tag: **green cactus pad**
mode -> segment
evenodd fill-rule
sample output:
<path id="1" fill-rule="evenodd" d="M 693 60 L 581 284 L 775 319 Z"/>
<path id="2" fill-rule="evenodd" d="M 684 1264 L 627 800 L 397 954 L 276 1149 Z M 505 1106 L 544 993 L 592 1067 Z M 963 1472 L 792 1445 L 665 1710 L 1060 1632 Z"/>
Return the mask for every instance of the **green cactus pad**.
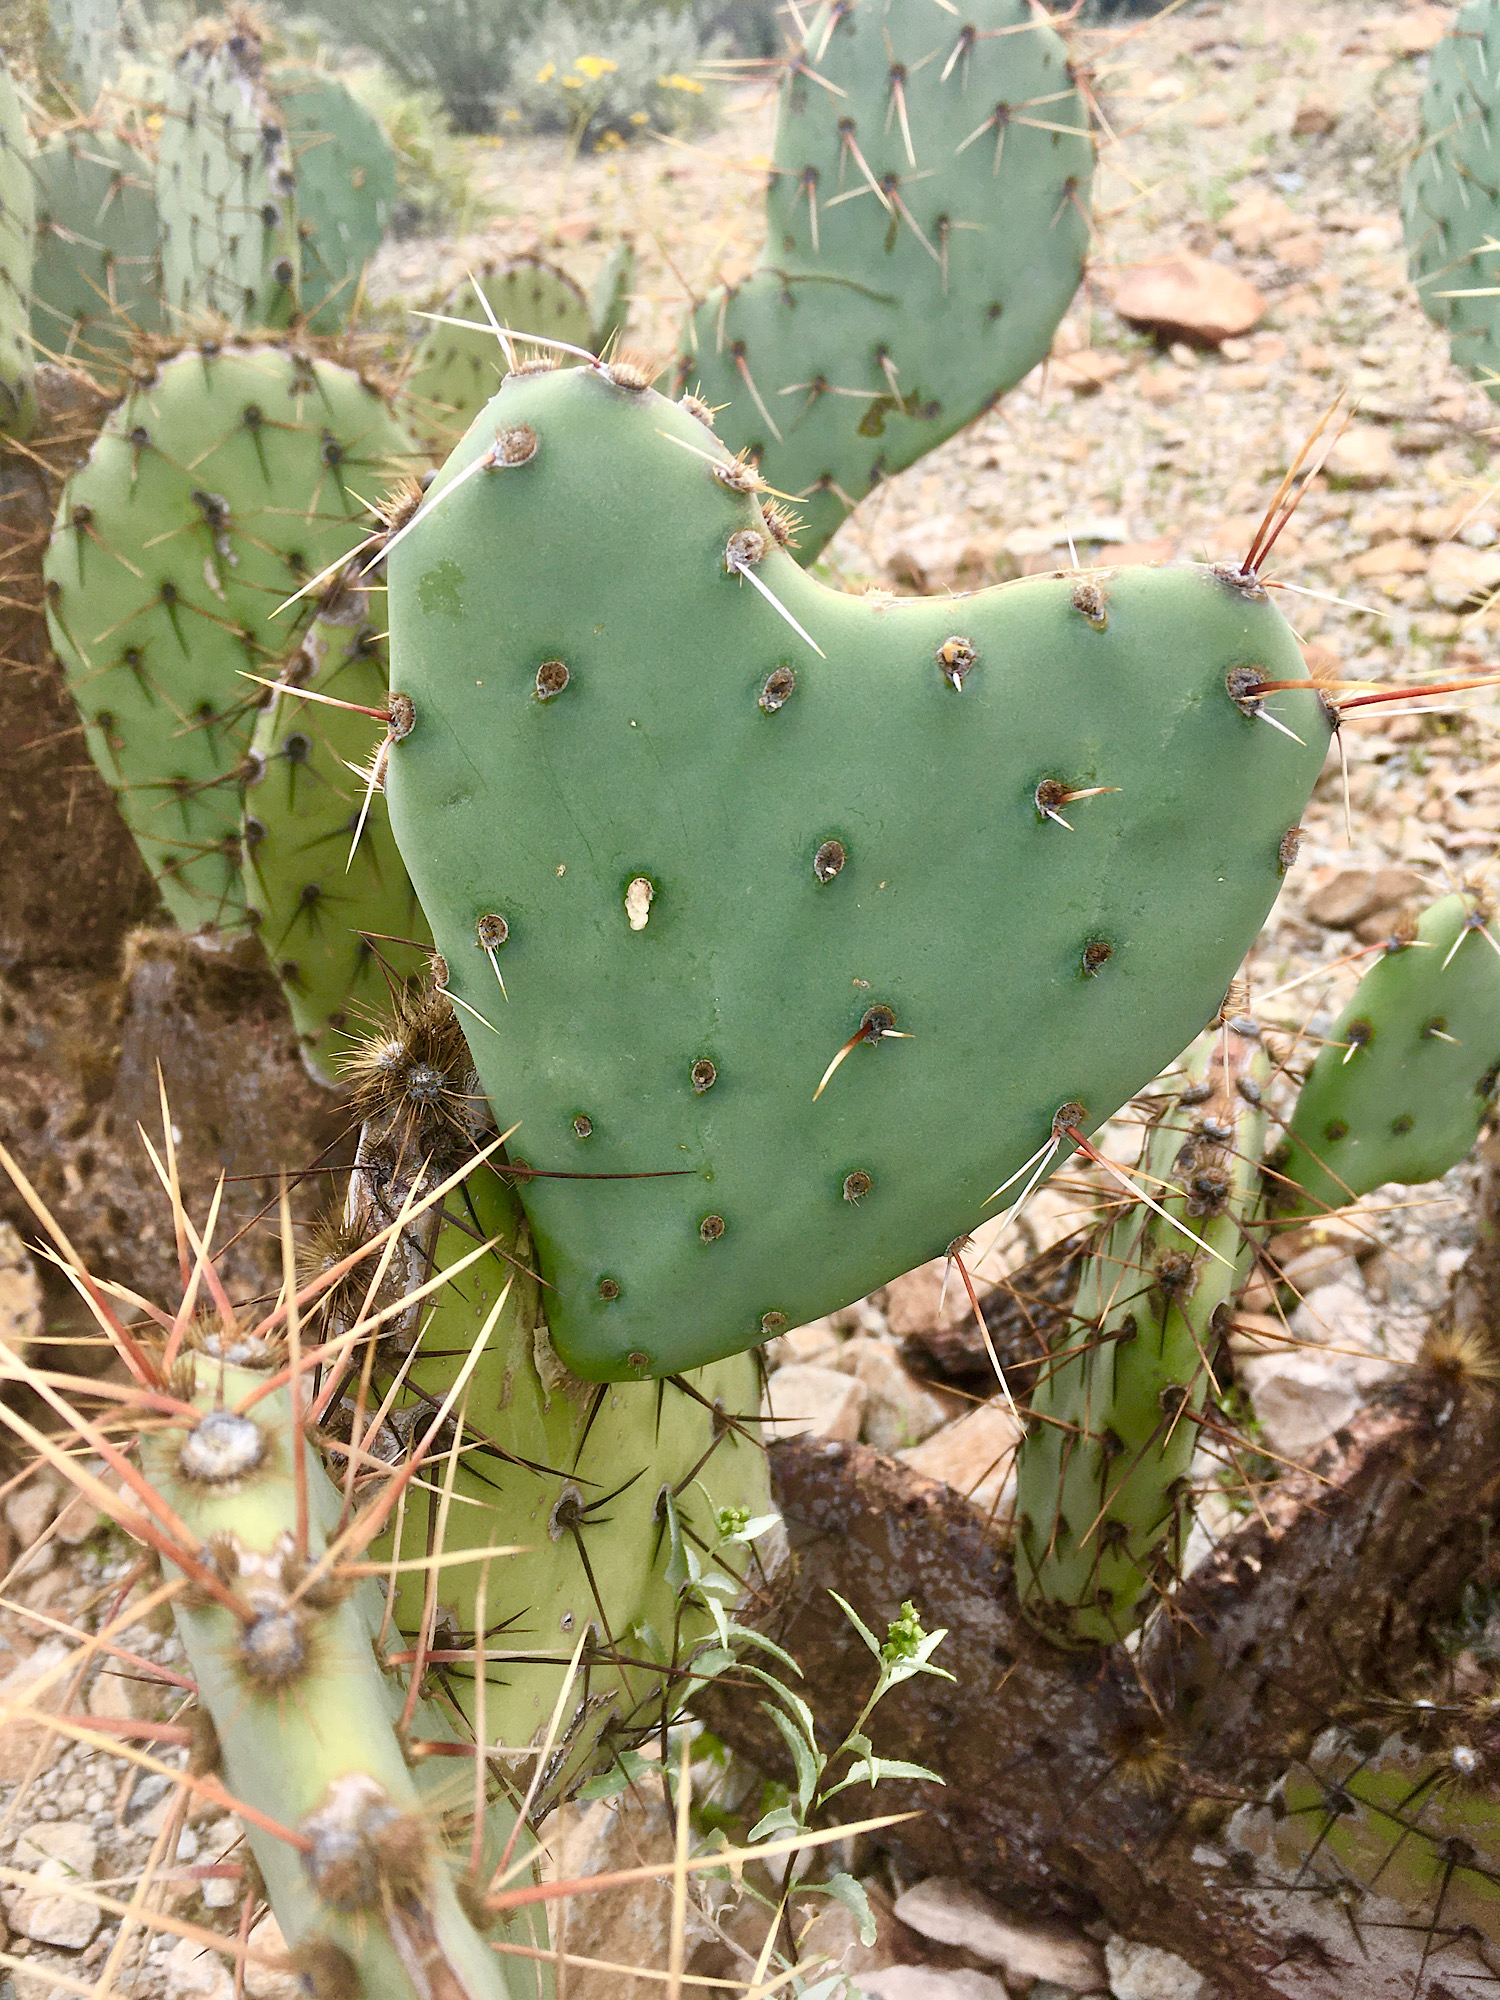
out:
<path id="1" fill-rule="evenodd" d="M 1138 1202 L 1112 1225 L 1084 1269 L 1070 1324 L 1032 1398 L 1028 1432 L 1017 1459 L 1016 1578 L 1022 1609 L 1056 1643 L 1072 1647 L 1111 1644 L 1135 1629 L 1176 1574 L 1191 1517 L 1189 1475 L 1217 1337 L 1215 1315 L 1241 1286 L 1253 1253 L 1247 1227 L 1259 1198 L 1259 1168 L 1268 1120 L 1261 1099 L 1271 1071 L 1254 1020 L 1239 1017 L 1202 1035 L 1184 1060 L 1184 1081 L 1149 1139 L 1141 1185 L 1177 1225 Z"/>
<path id="2" fill-rule="evenodd" d="M 597 355 L 613 343 L 617 345 L 626 337 L 636 260 L 633 242 L 624 238 L 613 247 L 590 292 L 591 327 L 588 344 Z"/>
<path id="3" fill-rule="evenodd" d="M 983 0 L 959 16 L 927 7 L 817 6 L 809 16 L 803 59 L 789 66 L 783 86 L 761 264 L 743 284 L 711 293 L 684 327 L 678 382 L 723 409 L 716 424 L 729 445 L 752 450 L 771 486 L 798 496 L 805 519 L 798 560 L 811 562 L 861 496 L 971 421 L 1041 361 L 1078 286 L 1087 249 L 1093 150 L 1083 98 L 1074 86 L 1063 40 L 1024 0 Z"/>
<path id="4" fill-rule="evenodd" d="M 500 1247 L 459 1276 L 434 1299 L 409 1380 L 424 1401 L 402 1398 L 393 1422 L 407 1426 L 444 1397 L 507 1284 L 511 1288 L 470 1383 L 466 1448 L 457 1467 L 441 1545 L 445 1551 L 515 1544 L 522 1552 L 492 1564 L 485 1613 L 495 1657 L 487 1674 L 486 1735 L 518 1753 L 544 1736 L 580 1637 L 593 1625 L 586 1672 L 572 1684 L 562 1731 L 535 1810 L 545 1812 L 595 1768 L 605 1730 L 615 1750 L 652 1734 L 680 1703 L 680 1668 L 713 1627 L 702 1610 L 680 1604 L 685 1544 L 739 1573 L 755 1568 L 749 1547 L 719 1548 L 718 1517 L 727 1508 L 740 1519 L 770 1514 L 766 1462 L 756 1440 L 760 1379 L 753 1357 L 742 1355 L 669 1384 L 621 1383 L 593 1387 L 568 1374 L 547 1345 L 526 1225 L 514 1196 L 487 1167 L 465 1181 L 459 1221 L 439 1232 L 432 1264 L 445 1271 L 488 1238 Z M 439 1624 L 456 1647 L 473 1646 L 477 1564 L 447 1569 L 438 1582 Z M 447 1468 L 437 1465 L 404 1515 L 398 1553 L 419 1558 L 431 1544 Z M 395 1599 L 396 1623 L 411 1634 L 420 1624 L 425 1578 L 417 1569 L 403 1574 Z M 472 1717 L 472 1673 L 467 1668 L 451 1682 Z M 530 1778 L 529 1761 L 517 1755 L 517 1782 Z"/>
<path id="5" fill-rule="evenodd" d="M 1236 669 L 1300 679 L 1297 643 L 1253 577 L 1188 567 L 1037 579 L 958 600 L 869 602 L 825 589 L 779 550 L 744 476 L 685 409 L 588 368 L 510 379 L 445 468 L 388 562 L 393 684 L 414 703 L 415 725 L 390 753 L 391 822 L 459 998 L 480 1078 L 517 1151 L 536 1169 L 634 1179 L 532 1180 L 525 1189 L 559 1351 L 586 1377 L 666 1373 L 725 1355 L 867 1292 L 994 1213 L 986 1198 L 1047 1139 L 1059 1105 L 1081 1099 L 1092 1129 L 1146 1082 L 1210 1019 L 1278 891 L 1282 840 L 1305 806 L 1330 735 L 1315 695 L 1273 697 L 1296 741 L 1260 720 Z M 478 931 L 486 916 L 504 921 L 502 1001 Z M 820 1077 L 847 1044 L 848 1056 L 815 1102 Z M 761 584 L 823 651 L 789 627 Z"/>
<path id="6" fill-rule="evenodd" d="M 320 71 L 283 64 L 270 73 L 270 90 L 285 125 L 295 179 L 294 202 L 301 248 L 298 311 L 313 332 L 332 333 L 348 320 L 362 273 L 378 248 L 396 198 L 395 156 L 377 120 L 335 77 Z"/>
<path id="7" fill-rule="evenodd" d="M 418 322 L 428 329 L 414 352 L 406 387 L 428 433 L 451 441 L 462 433 L 499 387 L 507 368 L 500 342 L 490 328 L 485 304 L 501 327 L 561 340 L 580 346 L 591 346 L 594 332 L 588 300 L 567 273 L 539 258 L 523 258 L 484 269 L 451 292 L 437 309 L 448 319 L 468 324 Z"/>
<path id="8" fill-rule="evenodd" d="M 1354 1729 L 1329 1728 L 1281 1782 L 1275 1814 L 1247 1811 L 1236 1817 L 1235 1832 L 1255 1851 L 1306 1887 L 1335 1879 L 1355 1921 L 1380 1921 L 1381 1911 L 1363 1908 L 1366 1898 L 1387 1899 L 1408 1917 L 1431 1920 L 1461 1985 L 1465 1968 L 1452 1957 L 1452 1946 L 1469 1926 L 1477 1939 L 1493 1939 L 1500 1930 L 1500 1790 L 1492 1749 L 1493 1716 L 1463 1717 L 1429 1703 L 1414 1713 L 1408 1730 L 1389 1732 L 1389 1711 Z M 1426 1922 L 1411 1926 L 1420 1940 Z"/>
<path id="9" fill-rule="evenodd" d="M 263 690 L 244 677 L 246 670 L 272 676 L 298 633 L 295 613 L 271 620 L 279 603 L 363 538 L 364 501 L 412 447 L 379 391 L 349 369 L 300 349 L 216 344 L 182 351 L 133 389 L 108 420 L 85 464 L 66 485 L 45 563 L 51 635 L 84 718 L 89 752 L 111 786 L 173 918 L 186 929 L 243 921 L 239 849 L 242 769 Z"/>
<path id="10" fill-rule="evenodd" d="M 244 872 L 246 901 L 283 988 L 309 1064 L 328 1081 L 335 1081 L 339 1061 L 385 1007 L 390 989 L 381 963 L 397 981 L 424 967 L 431 937 L 390 831 L 385 801 L 350 767 L 368 763 L 379 729 L 368 716 L 288 694 L 274 696 L 256 718 L 245 797 Z M 353 581 L 326 591 L 283 675 L 292 685 L 372 708 L 383 704 L 387 688 L 386 647 L 371 618 L 370 594 Z M 372 946 L 361 932 L 382 940 Z"/>
<path id="11" fill-rule="evenodd" d="M 157 176 L 165 295 L 169 311 L 182 316 L 214 311 L 238 325 L 284 326 L 295 320 L 318 332 L 333 332 L 347 318 L 360 274 L 377 247 L 395 192 L 394 158 L 375 120 L 333 77 L 290 66 L 265 74 L 258 39 L 246 24 L 238 22 L 228 34 L 214 28 L 195 37 L 177 59 L 166 97 Z"/>
<path id="12" fill-rule="evenodd" d="M 1297 1101 L 1287 1147 L 1275 1160 L 1277 1203 L 1315 1213 L 1337 1208 L 1387 1182 L 1414 1184 L 1437 1179 L 1468 1154 L 1493 1103 L 1500 1060 L 1500 948 L 1486 911 L 1473 894 L 1454 894 L 1429 907 L 1418 920 L 1415 940 L 1389 945 L 1364 977 L 1320 1049 Z"/>
<path id="13" fill-rule="evenodd" d="M 1500 228 L 1500 187 L 1497 183 L 1491 129 L 1500 96 L 1500 4 L 1495 0 L 1468 0 L 1432 54 L 1421 110 L 1422 141 L 1408 168 L 1402 192 L 1402 215 L 1411 278 L 1429 317 L 1448 332 L 1453 359 L 1493 396 L 1500 395 L 1500 262 L 1495 246 Z"/>
<path id="14" fill-rule="evenodd" d="M 49 57 L 55 54 L 71 94 L 81 111 L 91 110 L 104 83 L 117 71 L 120 52 L 121 0 L 48 0 L 47 11 L 51 33 Z"/>
<path id="15" fill-rule="evenodd" d="M 35 191 L 30 168 L 31 149 L 20 101 L 5 65 L 0 60 L 0 434 L 26 435 L 36 421 L 33 375 L 33 353 L 29 328 L 35 217 Z"/>
<path id="16" fill-rule="evenodd" d="M 118 374 L 128 362 L 134 334 L 160 332 L 165 324 L 160 300 L 159 227 L 151 164 L 123 140 L 104 130 L 65 131 L 42 150 L 32 163 L 36 186 L 37 226 L 31 326 L 36 345 L 44 352 L 79 361 L 99 375 Z"/>

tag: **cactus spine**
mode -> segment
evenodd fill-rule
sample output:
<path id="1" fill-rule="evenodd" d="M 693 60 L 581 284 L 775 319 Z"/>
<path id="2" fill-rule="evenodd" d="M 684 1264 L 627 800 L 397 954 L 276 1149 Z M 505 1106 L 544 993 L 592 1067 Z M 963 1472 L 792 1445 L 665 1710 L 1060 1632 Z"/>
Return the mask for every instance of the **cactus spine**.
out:
<path id="1" fill-rule="evenodd" d="M 1083 1273 L 1068 1332 L 1052 1352 L 1031 1401 L 1030 1425 L 1017 1462 L 1016 1584 L 1027 1615 L 1060 1645 L 1107 1645 L 1135 1629 L 1177 1567 L 1191 1514 L 1189 1475 L 1203 1407 L 1211 1392 L 1220 1308 L 1233 1298 L 1249 1267 L 1266 1123 L 1263 1096 L 1271 1070 L 1254 1020 L 1238 1013 L 1207 1030 L 1188 1053 L 1173 1100 L 1152 1129 L 1140 1180 L 1156 1207 L 1134 1202 L 1112 1225 Z"/>
<path id="2" fill-rule="evenodd" d="M 806 518 L 798 559 L 810 563 L 854 504 L 876 485 L 966 425 L 1042 360 L 1079 283 L 1088 242 L 1093 148 L 1086 111 L 1057 31 L 1023 0 L 985 0 L 959 17 L 920 7 L 849 6 L 838 0 L 810 11 L 804 44 L 784 76 L 761 263 L 744 283 L 715 291 L 696 308 L 682 332 L 677 383 L 723 409 L 720 431 L 732 448 L 749 448 L 772 487 L 796 495 Z"/>

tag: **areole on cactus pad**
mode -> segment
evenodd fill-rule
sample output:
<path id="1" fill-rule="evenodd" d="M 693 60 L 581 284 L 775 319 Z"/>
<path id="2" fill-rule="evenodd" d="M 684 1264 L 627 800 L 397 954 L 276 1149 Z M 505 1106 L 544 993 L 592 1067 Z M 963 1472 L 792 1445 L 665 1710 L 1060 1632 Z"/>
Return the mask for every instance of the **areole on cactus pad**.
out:
<path id="1" fill-rule="evenodd" d="M 574 1371 L 594 1378 L 666 1373 L 732 1352 L 862 1294 L 977 1226 L 999 1184 L 1047 1146 L 1060 1106 L 1090 1130 L 1151 1079 L 1212 1016 L 1277 892 L 1286 846 L 1322 765 L 1330 727 L 1315 693 L 1278 693 L 1272 722 L 1257 682 L 1303 677 L 1296 641 L 1252 575 L 1188 567 L 1057 576 L 938 602 L 854 600 L 818 584 L 781 551 L 747 477 L 695 414 L 651 392 L 625 363 L 508 379 L 388 553 L 393 685 L 409 702 L 387 776 L 392 826 L 438 943 L 485 1091 L 534 1176 L 524 1185 L 556 1344 Z"/>

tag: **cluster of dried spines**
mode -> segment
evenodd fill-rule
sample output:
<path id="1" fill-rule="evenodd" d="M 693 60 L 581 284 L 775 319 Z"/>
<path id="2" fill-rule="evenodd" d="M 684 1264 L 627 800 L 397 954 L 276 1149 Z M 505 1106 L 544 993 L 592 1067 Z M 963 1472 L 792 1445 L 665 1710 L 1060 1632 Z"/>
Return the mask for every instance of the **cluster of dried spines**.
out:
<path id="1" fill-rule="evenodd" d="M 406 386 L 423 431 L 447 449 L 493 396 L 510 367 L 567 364 L 578 358 L 559 348 L 526 342 L 528 335 L 598 354 L 624 336 L 635 257 L 630 244 L 621 242 L 608 258 L 590 299 L 567 272 L 539 257 L 521 257 L 503 264 L 483 266 L 443 298 L 411 356 Z"/>
<path id="2" fill-rule="evenodd" d="M 509 378 L 388 549 L 392 674 L 404 715 L 387 774 L 393 828 L 437 942 L 487 1096 L 542 1176 L 524 1184 L 557 1346 L 575 1372 L 597 1379 L 669 1374 L 750 1345 L 864 1293 L 979 1223 L 996 1184 L 1047 1140 L 1058 1103 L 1078 1098 L 1090 1129 L 1145 1085 L 1212 1015 L 1280 887 L 1284 832 L 1298 822 L 1329 736 L 1315 695 L 1275 696 L 1293 736 L 1265 725 L 1243 676 L 1303 679 L 1295 640 L 1256 584 L 1186 567 L 1037 580 L 953 602 L 872 604 L 824 589 L 782 551 L 753 471 L 625 357 L 589 367 Z"/>
<path id="3" fill-rule="evenodd" d="M 872 0 L 832 0 L 806 18 L 806 39 L 786 64 L 760 266 L 744 283 L 715 291 L 695 309 L 683 330 L 678 380 L 724 408 L 719 427 L 733 447 L 750 446 L 771 486 L 798 496 L 809 523 L 799 560 L 810 562 L 866 492 L 974 419 L 1042 360 L 1079 283 L 1089 242 L 1094 142 L 1061 36 L 1026 0 L 986 0 L 961 15 L 927 7 L 884 8 Z"/>
<path id="4" fill-rule="evenodd" d="M 1494 1941 L 1500 1932 L 1500 1686 L 1462 1697 L 1366 1703 L 1362 1713 L 1323 1729 L 1278 1782 L 1266 1806 L 1244 1806 L 1230 1819 L 1224 1841 L 1238 1872 L 1264 1886 L 1268 1894 L 1291 1893 L 1308 1900 L 1332 1898 L 1348 1924 L 1406 1930 L 1422 1967 L 1441 1967 L 1441 1977 L 1412 1990 L 1470 1993 L 1475 1951 L 1495 1975 Z"/>
<path id="5" fill-rule="evenodd" d="M 246 765 L 243 852 L 245 898 L 271 963 L 282 982 L 307 1061 L 326 1081 L 334 1082 L 341 1057 L 363 1038 L 387 1002 L 390 988 L 425 966 L 431 937 L 392 836 L 377 772 L 366 770 L 389 683 L 381 599 L 372 598 L 369 566 L 377 551 L 368 551 L 322 587 L 299 644 L 281 668 L 280 687 L 257 715 Z"/>
<path id="6" fill-rule="evenodd" d="M 1272 1201 L 1291 1212 L 1327 1212 L 1389 1182 L 1420 1183 L 1439 1178 L 1468 1154 L 1493 1106 L 1500 1067 L 1500 945 L 1486 900 L 1468 890 L 1442 899 L 1383 947 L 1327 1036 L 1301 1090 L 1285 1144 L 1272 1159 Z"/>
<path id="7" fill-rule="evenodd" d="M 429 1754 L 464 1742 L 442 1702 L 410 1699 L 403 1675 L 386 1661 L 393 1648 L 388 1604 L 372 1577 L 350 1577 L 344 1563 L 363 1554 L 368 1537 L 338 1460 L 332 1474 L 313 1446 L 305 1376 L 297 1392 L 268 1378 L 289 1358 L 285 1339 L 268 1344 L 257 1368 L 245 1368 L 189 1350 L 175 1364 L 172 1390 L 190 1409 L 144 1437 L 141 1456 L 160 1513 L 185 1531 L 197 1556 L 174 1610 L 201 1706 L 213 1723 L 220 1758 L 216 1776 L 245 1814 L 246 1835 L 296 1968 L 318 2000 L 346 1995 L 417 1996 L 441 1986 L 478 2000 L 504 2000 L 508 1983 L 474 1920 L 485 1882 L 457 1880 L 467 1856 L 446 1852 L 445 1819 L 474 1804 L 466 1767 Z M 503 1805 L 488 1847 L 489 1864 L 515 1815 Z"/>
<path id="8" fill-rule="evenodd" d="M 152 164 L 122 137 L 103 126 L 75 125 L 61 130 L 40 148 L 30 165 L 36 188 L 36 239 L 30 329 L 38 352 L 81 364 L 102 382 L 121 376 L 129 367 L 133 340 L 165 331 L 160 279 L 159 228 Z"/>
<path id="9" fill-rule="evenodd" d="M 171 915 L 186 930 L 244 922 L 240 853 L 241 796 L 256 711 L 267 693 L 252 676 L 271 678 L 298 638 L 299 608 L 274 617 L 282 602 L 364 537 L 364 497 L 410 457 L 413 447 L 379 385 L 301 340 L 282 344 L 207 337 L 137 377 L 65 489 L 45 565 L 51 635 L 84 719 L 89 752 L 113 789 Z"/>
<path id="10" fill-rule="evenodd" d="M 1421 106 L 1421 140 L 1408 168 L 1402 192 L 1402 211 L 1410 274 L 1429 317 L 1448 332 L 1454 361 L 1494 396 L 1500 396 L 1500 255 L 1500 136 L 1495 115 L 1500 106 L 1500 0 L 1468 0 L 1433 53 Z"/>
<path id="11" fill-rule="evenodd" d="M 1252 1260 L 1270 1066 L 1255 1020 L 1237 1012 L 1205 1032 L 1184 1059 L 1183 1077 L 1150 1132 L 1137 1178 L 1147 1200 L 1132 1201 L 1105 1232 L 1083 1272 L 1067 1332 L 1054 1343 L 1031 1399 L 1028 1432 L 1017 1459 L 1017 1589 L 1027 1616 L 1060 1645 L 1110 1644 L 1133 1632 L 1175 1577 L 1192 1514 L 1191 1469 L 1204 1407 L 1212 1396 L 1222 1313 L 1242 1284 Z"/>
<path id="12" fill-rule="evenodd" d="M 25 435 L 35 422 L 34 369 L 30 330 L 30 307 L 35 221 L 35 193 L 30 168 L 31 148 L 20 99 L 4 62 L 0 60 L 0 434 Z"/>
<path id="13" fill-rule="evenodd" d="M 171 315 L 215 312 L 244 327 L 303 325 L 316 332 L 333 332 L 348 318 L 365 264 L 376 250 L 395 195 L 394 156 L 376 121 L 333 76 L 295 65 L 266 66 L 258 33 L 248 17 L 200 28 L 177 58 L 165 97 L 157 174 L 165 297 Z"/>
<path id="14" fill-rule="evenodd" d="M 417 1563 L 396 1578 L 390 1608 L 418 1676 L 493 1747 L 535 1817 L 676 1713 L 685 1661 L 712 1629 L 702 1605 L 683 1598 L 685 1542 L 709 1568 L 740 1574 L 719 1545 L 721 1514 L 740 1520 L 769 1511 L 765 1464 L 756 1438 L 760 1375 L 750 1355 L 664 1383 L 589 1386 L 571 1375 L 551 1348 L 528 1225 L 505 1174 L 477 1165 L 445 1203 L 404 1228 L 393 1250 L 396 1297 L 373 1307 L 348 1287 L 331 1297 L 323 1330 L 332 1339 L 359 1317 L 387 1316 L 341 1406 L 345 1425 L 362 1431 L 377 1411 L 374 1457 L 397 1467 L 461 1377 L 466 1385 L 458 1419 L 397 1513 L 386 1552 Z M 470 1160 L 487 1118 L 463 1037 L 441 988 L 409 997 L 349 1067 L 364 1124 L 345 1210 L 314 1252 L 325 1262 L 346 1256 L 397 1220 L 405 1207 Z M 484 1577 L 478 1560 L 423 1573 L 425 1552 L 518 1546 Z"/>

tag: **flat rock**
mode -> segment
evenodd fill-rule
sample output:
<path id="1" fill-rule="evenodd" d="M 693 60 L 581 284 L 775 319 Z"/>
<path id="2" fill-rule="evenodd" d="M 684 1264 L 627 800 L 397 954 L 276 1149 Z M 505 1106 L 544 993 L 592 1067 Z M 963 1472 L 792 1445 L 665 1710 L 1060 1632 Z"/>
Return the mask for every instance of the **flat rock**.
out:
<path id="1" fill-rule="evenodd" d="M 1444 542 L 1433 548 L 1428 565 L 1428 589 L 1433 601 L 1443 609 L 1457 611 L 1488 596 L 1500 583 L 1500 551 L 1471 548 L 1460 542 Z"/>
<path id="2" fill-rule="evenodd" d="M 165 1992 L 168 2000 L 232 2000 L 234 1985 L 232 1971 L 227 1961 L 194 1939 L 182 1937 L 164 1957 Z"/>
<path id="3" fill-rule="evenodd" d="M 60 1497 L 59 1481 L 50 1471 L 42 1471 L 10 1494 L 4 1504 L 4 1518 L 21 1549 L 29 1549 L 39 1540 L 57 1514 Z"/>
<path id="4" fill-rule="evenodd" d="M 866 1386 L 855 1377 L 817 1364 L 795 1364 L 777 1370 L 769 1380 L 762 1417 L 763 1433 L 766 1438 L 786 1438 L 809 1433 L 836 1442 L 854 1442 L 858 1438 L 867 1395 Z"/>
<path id="5" fill-rule="evenodd" d="M 23 1359 L 43 1331 L 41 1286 L 35 1265 L 19 1233 L 11 1223 L 0 1218 L 0 1343 Z"/>
<path id="6" fill-rule="evenodd" d="M 244 1987 L 251 2000 L 304 2000 L 304 1989 L 297 1973 L 292 1969 L 283 1935 L 274 1915 L 269 1911 L 251 1931 L 248 1939 L 249 1955 L 245 1964 Z"/>
<path id="7" fill-rule="evenodd" d="M 899 1339 L 959 1323 L 970 1309 L 967 1294 L 959 1275 L 946 1258 L 933 1259 L 891 1282 L 886 1289 L 885 1315 L 891 1335 Z"/>
<path id="8" fill-rule="evenodd" d="M 1135 1942 L 1116 1935 L 1109 1939 L 1105 1949 L 1110 1991 L 1116 2000 L 1201 2000 L 1208 1986 L 1204 1976 L 1177 1955 L 1147 1944 Z"/>
<path id="9" fill-rule="evenodd" d="M 1304 1344 L 1239 1360 L 1236 1371 L 1250 1396 L 1262 1428 L 1274 1450 L 1292 1460 L 1303 1459 L 1362 1408 L 1377 1385 L 1391 1374 L 1393 1365 L 1379 1354 L 1344 1351 L 1371 1345 L 1375 1334 L 1374 1312 L 1362 1288 L 1335 1281 L 1308 1293 L 1289 1321 L 1290 1336 Z"/>
<path id="10" fill-rule="evenodd" d="M 1121 317 L 1165 334 L 1211 345 L 1251 331 L 1267 310 L 1267 299 L 1246 279 L 1227 265 L 1184 251 L 1178 255 L 1123 267 L 1114 277 L 1111 302 Z"/>
<path id="11" fill-rule="evenodd" d="M 0 1784 L 21 1782 L 32 1773 L 50 1769 L 67 1745 L 67 1739 L 47 1724 L 43 1717 L 62 1708 L 69 1684 L 68 1675 L 58 1675 L 37 1701 L 38 1718 L 7 1712 L 9 1702 L 27 1700 L 29 1684 L 68 1659 L 74 1650 L 59 1639 L 45 1641 L 0 1681 L 0 1712 L 6 1712 L 6 1723 L 0 1730 Z"/>
<path id="12" fill-rule="evenodd" d="M 1320 136 L 1332 130 L 1338 122 L 1338 112 L 1329 99 L 1319 94 L 1311 93 L 1301 99 L 1290 130 L 1294 137 Z"/>
<path id="13" fill-rule="evenodd" d="M 908 1965 L 894 1965 L 878 1971 L 859 1973 L 852 1992 L 869 1996 L 869 2000 L 1009 2000 L 1008 1989 L 999 1979 L 972 1969 L 947 1969 Z"/>
<path id="14" fill-rule="evenodd" d="M 938 1430 L 950 1413 L 949 1406 L 922 1386 L 906 1371 L 891 1341 L 860 1336 L 848 1341 L 835 1364 L 839 1372 L 853 1375 L 867 1393 L 861 1428 L 862 1439 L 881 1451 L 894 1452 L 919 1443 Z"/>
<path id="15" fill-rule="evenodd" d="M 990 1899 L 957 1878 L 934 1877 L 913 1886 L 896 1900 L 896 1917 L 921 1934 L 942 1943 L 959 1946 L 1000 1967 L 1008 1982 L 1045 1979 L 1078 1993 L 1095 1993 L 1106 1985 L 1104 1957 L 1099 1947 L 1084 1935 L 1060 1925 L 1021 1922 L 1002 1912 Z"/>
<path id="16" fill-rule="evenodd" d="M 1343 870 L 1308 896 L 1305 911 L 1311 920 L 1329 928 L 1352 928 L 1375 913 L 1397 905 L 1425 890 L 1424 878 L 1411 869 L 1387 868 L 1375 870 Z"/>
<path id="17" fill-rule="evenodd" d="M 947 1484 L 992 1518 L 1008 1519 L 1014 1511 L 1015 1455 L 1021 1431 L 1002 1394 L 996 1396 L 948 1424 L 920 1444 L 896 1454 L 919 1473 Z"/>
<path id="18" fill-rule="evenodd" d="M 35 1886 L 12 1891 L 7 1897 L 11 1928 L 35 1942 L 79 1950 L 90 1942 L 103 1920 L 103 1912 L 73 1892 L 72 1885 L 93 1881 L 97 1847 L 92 1829 L 84 1823 L 61 1821 L 34 1825 L 17 1840 L 12 1866 L 33 1876 Z"/>
<path id="19" fill-rule="evenodd" d="M 1395 476 L 1396 458 L 1394 443 L 1388 431 L 1373 424 L 1351 424 L 1334 445 L 1325 463 L 1324 469 L 1331 485 L 1364 489 L 1378 486 Z"/>

